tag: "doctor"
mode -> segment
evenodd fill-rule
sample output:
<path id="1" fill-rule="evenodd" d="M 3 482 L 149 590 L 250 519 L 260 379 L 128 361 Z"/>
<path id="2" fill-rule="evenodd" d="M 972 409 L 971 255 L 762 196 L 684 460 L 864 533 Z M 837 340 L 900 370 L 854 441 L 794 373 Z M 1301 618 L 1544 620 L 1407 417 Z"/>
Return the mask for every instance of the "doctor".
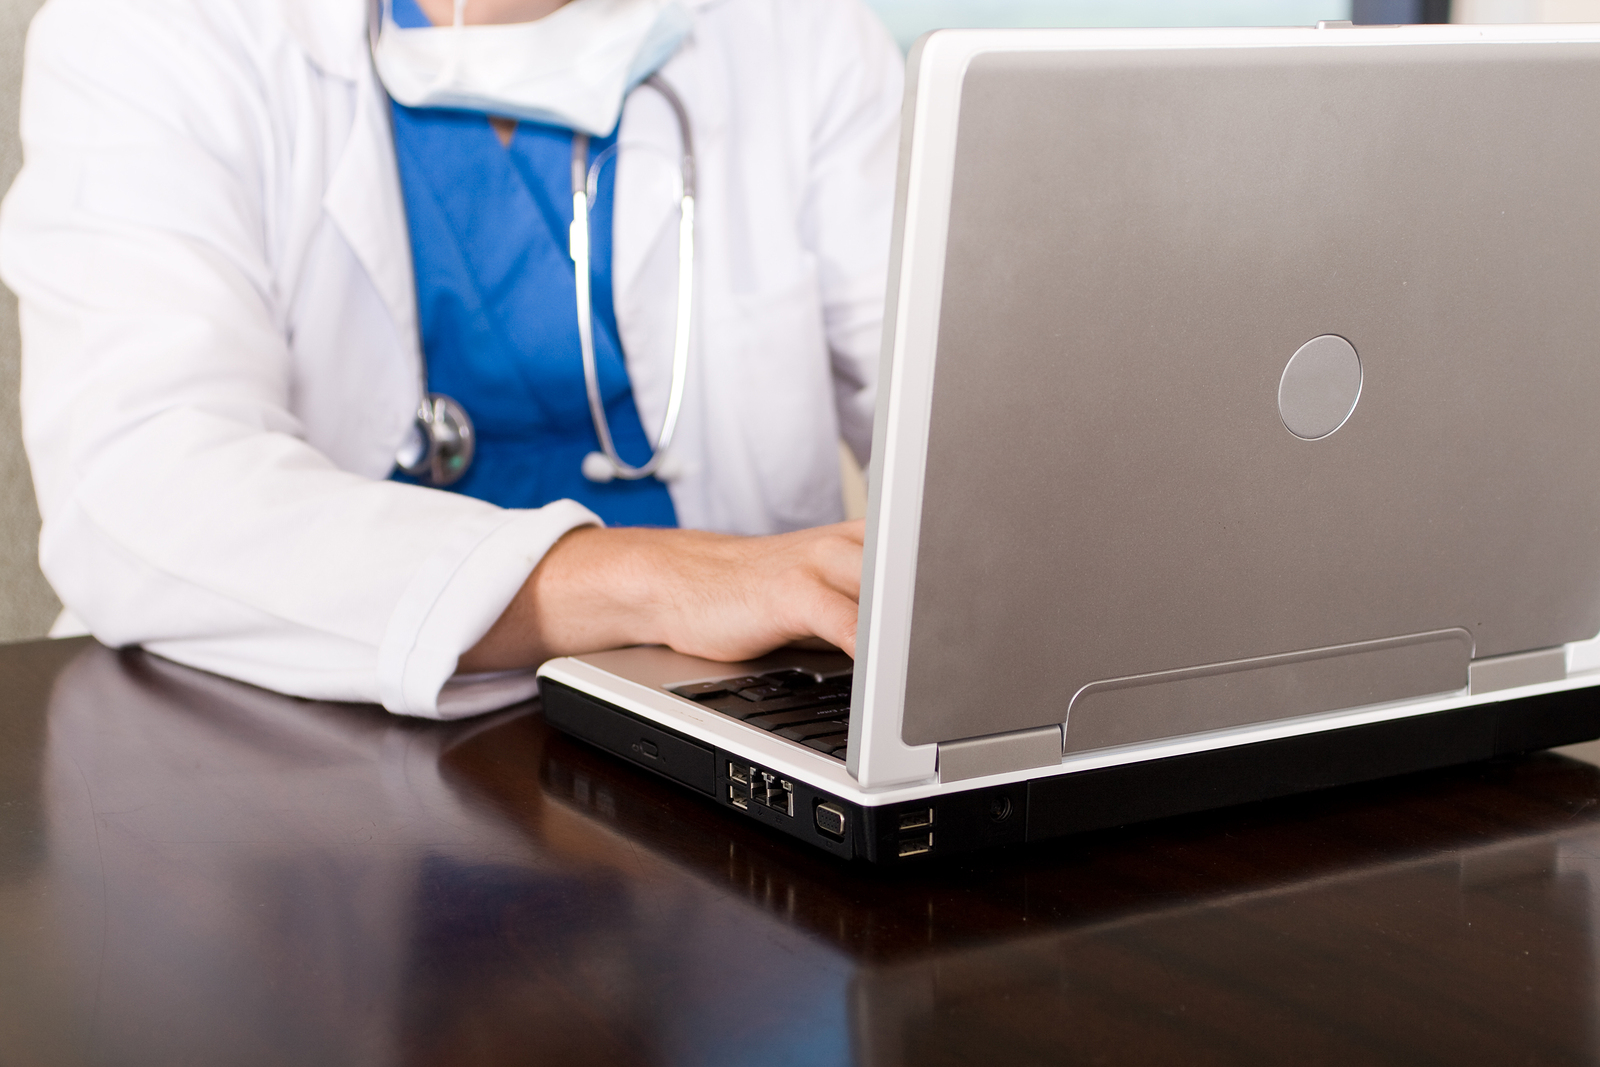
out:
<path id="1" fill-rule="evenodd" d="M 41 564 L 68 610 L 61 625 L 290 694 L 381 703 L 395 712 L 447 718 L 505 705 L 534 691 L 529 668 L 548 656 L 649 641 L 716 658 L 740 659 L 806 636 L 853 649 L 862 528 L 841 523 L 836 440 L 866 458 L 881 319 L 901 79 L 898 52 L 857 0 L 396 0 L 374 13 L 363 0 L 49 0 L 30 30 L 22 120 L 25 166 L 0 212 L 0 272 L 22 301 L 24 430 L 43 516 Z M 591 206 L 591 347 L 601 418 L 590 411 L 568 239 L 575 139 Z M 457 482 L 416 461 L 429 444 L 424 395 L 449 396 L 475 425 L 476 455 Z M 624 464 L 647 461 L 676 391 L 682 408 L 660 478 L 606 480 L 588 456 L 605 426 Z M 673 375 L 680 317 L 680 180 L 696 192 L 687 372 Z M 560 78 L 529 78 L 501 59 L 520 52 L 567 64 Z M 654 72 L 667 87 L 623 92 Z M 679 165 L 692 139 L 692 176 Z"/>

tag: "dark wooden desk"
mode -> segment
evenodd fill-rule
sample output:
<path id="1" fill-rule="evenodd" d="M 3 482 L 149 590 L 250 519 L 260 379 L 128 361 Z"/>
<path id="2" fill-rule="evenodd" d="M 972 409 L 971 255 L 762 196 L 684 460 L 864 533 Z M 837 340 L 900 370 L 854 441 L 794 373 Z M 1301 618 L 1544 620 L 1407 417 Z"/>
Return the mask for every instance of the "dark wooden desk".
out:
<path id="1" fill-rule="evenodd" d="M 399 720 L 371 708 L 291 700 L 80 640 L 0 648 L 0 1065 L 557 1065 L 1040 1064 L 1557 1064 L 1600 1060 L 1600 768 L 1562 755 L 1540 755 L 1178 820 L 890 876 L 812 855 L 549 732 L 529 708 L 447 726 Z"/>

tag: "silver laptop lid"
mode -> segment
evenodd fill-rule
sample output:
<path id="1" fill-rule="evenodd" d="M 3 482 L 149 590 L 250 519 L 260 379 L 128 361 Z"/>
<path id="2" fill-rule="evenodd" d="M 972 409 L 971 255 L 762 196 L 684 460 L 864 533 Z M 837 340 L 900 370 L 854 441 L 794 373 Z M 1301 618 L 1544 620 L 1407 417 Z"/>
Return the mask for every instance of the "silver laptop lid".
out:
<path id="1" fill-rule="evenodd" d="M 1423 27 L 1286 31 L 959 31 L 933 35 L 913 54 L 892 311 L 863 611 L 869 638 L 855 684 L 870 727 L 852 735 L 851 762 L 867 786 L 930 773 L 935 743 L 1060 727 L 1069 752 L 1465 688 L 1469 661 L 1557 647 L 1600 631 L 1600 48 L 1595 28 Z"/>

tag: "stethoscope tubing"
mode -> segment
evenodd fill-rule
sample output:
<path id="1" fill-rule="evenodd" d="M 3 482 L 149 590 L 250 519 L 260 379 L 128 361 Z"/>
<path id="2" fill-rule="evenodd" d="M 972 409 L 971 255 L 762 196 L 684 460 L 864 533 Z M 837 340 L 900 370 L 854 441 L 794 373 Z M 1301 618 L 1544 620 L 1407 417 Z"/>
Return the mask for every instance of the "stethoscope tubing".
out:
<path id="1" fill-rule="evenodd" d="M 687 112 L 676 92 L 656 73 L 642 82 L 660 93 L 672 109 L 679 125 L 682 147 L 677 300 L 672 372 L 668 403 L 661 430 L 649 461 L 637 467 L 627 464 L 616 450 L 601 394 L 593 336 L 589 212 L 591 197 L 588 135 L 574 134 L 571 167 L 573 215 L 569 239 L 569 252 L 574 263 L 579 336 L 588 405 L 602 453 L 585 456 L 584 475 L 594 481 L 641 480 L 657 474 L 669 452 L 680 417 L 688 369 L 693 299 L 695 198 L 694 152 Z M 608 467 L 592 461 L 601 455 Z"/>

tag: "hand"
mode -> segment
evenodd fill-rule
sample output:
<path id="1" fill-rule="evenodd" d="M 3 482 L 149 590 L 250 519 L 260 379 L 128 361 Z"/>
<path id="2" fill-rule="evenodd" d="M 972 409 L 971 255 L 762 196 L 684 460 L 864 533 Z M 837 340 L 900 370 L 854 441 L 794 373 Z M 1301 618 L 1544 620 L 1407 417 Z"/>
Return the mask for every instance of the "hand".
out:
<path id="1" fill-rule="evenodd" d="M 549 551 L 495 625 L 459 662 L 459 671 L 474 672 L 530 667 L 549 658 L 639 644 L 665 644 L 680 652 L 721 661 L 750 659 L 797 640 L 818 637 L 854 656 L 865 523 L 859 520 L 782 535 L 739 537 L 684 530 L 578 528 L 568 533 Z"/>

